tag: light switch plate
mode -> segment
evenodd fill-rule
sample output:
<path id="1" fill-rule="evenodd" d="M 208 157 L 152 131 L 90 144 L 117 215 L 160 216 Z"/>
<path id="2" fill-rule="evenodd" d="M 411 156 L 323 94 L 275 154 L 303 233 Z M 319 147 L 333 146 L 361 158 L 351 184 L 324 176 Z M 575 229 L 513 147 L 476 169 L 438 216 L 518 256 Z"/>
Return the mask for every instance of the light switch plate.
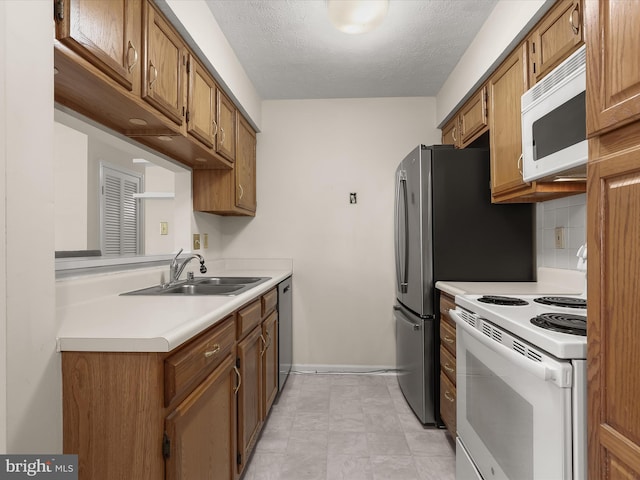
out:
<path id="1" fill-rule="evenodd" d="M 200 234 L 196 233 L 197 234 L 193 234 L 193 250 L 199 250 L 200 248 Z"/>
<path id="2" fill-rule="evenodd" d="M 160 235 L 168 235 L 168 222 L 160 222 Z"/>
<path id="3" fill-rule="evenodd" d="M 208 249 L 208 233 L 204 233 L 203 235 L 202 233 L 202 243 L 203 249 Z"/>

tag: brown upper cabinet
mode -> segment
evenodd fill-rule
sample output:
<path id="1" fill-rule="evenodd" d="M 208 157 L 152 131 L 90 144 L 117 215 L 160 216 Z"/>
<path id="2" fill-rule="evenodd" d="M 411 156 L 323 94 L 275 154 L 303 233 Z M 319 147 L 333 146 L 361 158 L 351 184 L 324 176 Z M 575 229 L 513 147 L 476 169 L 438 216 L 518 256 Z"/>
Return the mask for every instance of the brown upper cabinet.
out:
<path id="1" fill-rule="evenodd" d="M 467 146 L 488 130 L 488 112 L 487 114 L 488 90 L 486 84 L 474 95 L 467 102 L 462 108 L 459 115 L 460 121 L 460 140 L 463 148 Z"/>
<path id="2" fill-rule="evenodd" d="M 256 135 L 252 127 L 243 117 L 238 115 L 237 120 L 236 158 L 233 170 L 208 170 L 198 169 L 193 171 L 193 207 L 195 211 L 199 211 L 224 215 L 243 215 L 254 216 L 257 207 L 256 194 Z"/>
<path id="3" fill-rule="evenodd" d="M 178 125 L 182 125 L 185 113 L 184 100 L 184 70 L 186 66 L 187 54 L 185 45 L 180 37 L 170 24 L 159 14 L 150 2 L 146 2 L 143 6 L 143 43 L 142 97 L 148 102 L 172 120 Z"/>
<path id="4" fill-rule="evenodd" d="M 248 123 L 243 117 L 238 118 L 237 156 L 234 169 L 235 173 L 235 198 L 236 206 L 251 212 L 255 212 L 257 207 L 256 194 L 256 134 Z"/>
<path id="5" fill-rule="evenodd" d="M 488 85 L 491 102 L 489 120 L 491 163 L 492 196 L 494 201 L 499 199 L 501 195 L 510 195 L 515 191 L 530 189 L 530 185 L 524 182 L 522 176 L 522 145 L 520 97 L 528 88 L 528 78 L 526 64 L 526 42 L 521 45 L 510 55 L 490 78 Z"/>
<path id="6" fill-rule="evenodd" d="M 459 127 L 459 116 L 455 115 L 442 129 L 442 144 L 449 145 L 453 145 L 457 148 L 460 148 L 461 144 L 460 142 Z"/>
<path id="7" fill-rule="evenodd" d="M 587 47 L 587 65 L 589 72 L 587 79 L 587 133 L 589 137 L 640 119 L 640 68 L 638 64 L 638 40 L 640 36 L 640 9 L 637 2 L 626 1 L 599 0 L 586 2 Z"/>
<path id="8" fill-rule="evenodd" d="M 465 103 L 456 116 L 449 121 L 442 130 L 442 143 L 454 145 L 457 148 L 464 148 L 467 146 L 488 130 L 488 107 L 487 103 L 488 92 L 486 84 L 479 90 Z"/>
<path id="9" fill-rule="evenodd" d="M 234 206 L 237 192 L 241 209 L 237 211 L 226 210 L 226 214 L 247 214 L 247 208 L 255 213 L 255 177 L 255 133 L 251 128 L 250 140 L 242 140 L 238 146 L 238 119 L 242 117 L 232 100 L 224 93 L 209 71 L 158 9 L 152 0 L 53 0 L 57 33 L 54 41 L 55 101 L 111 129 L 139 142 L 196 170 L 228 171 L 234 182 L 226 191 L 232 197 L 223 201 Z M 233 171 L 238 149 L 253 141 L 251 157 L 243 156 L 244 166 L 237 176 Z M 249 179 L 235 185 L 236 176 Z"/>
<path id="10" fill-rule="evenodd" d="M 209 148 L 213 148 L 215 144 L 215 138 L 218 131 L 218 126 L 216 120 L 216 95 L 217 87 L 213 79 L 209 73 L 198 61 L 195 56 L 191 55 L 187 65 L 188 78 L 188 89 L 187 112 L 186 116 L 188 133 L 192 135 Z"/>
<path id="11" fill-rule="evenodd" d="M 529 38 L 529 57 L 531 86 L 537 82 L 584 43 L 583 34 L 583 9 L 582 0 L 562 0 L 555 5 L 533 31 Z"/>
<path id="12" fill-rule="evenodd" d="M 218 88 L 217 95 L 217 122 L 219 130 L 217 137 L 216 150 L 219 154 L 231 161 L 235 160 L 236 132 L 236 110 L 234 105 L 228 97 Z"/>
<path id="13" fill-rule="evenodd" d="M 114 80 L 130 91 L 138 90 L 138 70 L 141 51 L 140 20 L 141 0 L 114 0 L 107 2 L 100 2 L 93 0 L 67 0 L 63 2 L 56 2 L 56 39 L 86 59 Z"/>

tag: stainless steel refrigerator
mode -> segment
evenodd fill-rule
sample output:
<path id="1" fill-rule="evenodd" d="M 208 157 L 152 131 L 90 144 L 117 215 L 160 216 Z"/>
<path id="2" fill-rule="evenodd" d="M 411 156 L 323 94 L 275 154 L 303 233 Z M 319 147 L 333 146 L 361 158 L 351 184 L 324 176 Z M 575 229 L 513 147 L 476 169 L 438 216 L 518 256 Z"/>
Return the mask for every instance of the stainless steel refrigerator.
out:
<path id="1" fill-rule="evenodd" d="M 441 425 L 439 411 L 439 311 L 435 285 L 436 281 L 535 281 L 534 213 L 533 204 L 492 204 L 490 194 L 489 151 L 485 149 L 457 149 L 444 145 L 428 146 L 420 145 L 408 154 L 396 169 L 395 228 L 396 302 L 393 310 L 396 324 L 396 360 L 399 385 L 406 399 L 420 421 L 426 425 Z"/>

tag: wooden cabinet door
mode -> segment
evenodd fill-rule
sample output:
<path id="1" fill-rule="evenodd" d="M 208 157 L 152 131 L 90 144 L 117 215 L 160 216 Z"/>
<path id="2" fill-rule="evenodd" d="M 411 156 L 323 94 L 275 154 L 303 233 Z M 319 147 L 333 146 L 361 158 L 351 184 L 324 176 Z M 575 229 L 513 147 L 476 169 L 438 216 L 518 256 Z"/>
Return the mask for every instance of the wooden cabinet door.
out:
<path id="1" fill-rule="evenodd" d="M 490 78 L 488 83 L 490 104 L 489 118 L 492 195 L 498 194 L 520 188 L 527 185 L 523 180 L 521 169 L 522 146 L 521 121 L 521 96 L 528 88 L 528 78 L 526 66 L 526 49 L 524 45 L 516 50 L 499 68 Z"/>
<path id="2" fill-rule="evenodd" d="M 222 480 L 231 480 L 235 479 L 236 453 L 236 396 L 234 391 L 237 381 L 237 376 L 233 368 L 235 363 L 234 355 L 229 355 L 220 366 L 166 418 L 166 432 L 170 447 L 166 461 L 166 480 L 199 480 L 203 479 Z"/>
<path id="3" fill-rule="evenodd" d="M 182 40 L 169 24 L 155 9 L 150 3 L 145 3 L 144 12 L 144 65 L 142 73 L 142 97 L 148 102 L 177 124 L 182 125 L 185 112 L 184 105 L 183 75 L 186 64 L 186 51 Z"/>
<path id="4" fill-rule="evenodd" d="M 235 175 L 235 203 L 237 207 L 255 212 L 257 206 L 256 195 L 256 137 L 252 128 L 242 116 L 238 116 L 237 145 L 236 160 L 234 165 Z"/>
<path id="5" fill-rule="evenodd" d="M 588 221 L 587 243 L 589 247 L 588 266 L 588 313 L 587 317 L 588 345 L 587 360 L 588 382 L 588 446 L 589 478 L 601 480 L 640 479 L 640 323 L 637 318 L 640 307 L 640 173 L 640 125 L 637 123 L 607 135 L 614 141 L 596 139 L 590 141 L 590 155 L 600 143 L 606 157 L 599 162 L 596 154 L 588 169 L 587 205 Z"/>
<path id="6" fill-rule="evenodd" d="M 640 9 L 637 1 L 600 0 L 600 1 L 585 1 L 585 20 L 587 51 L 587 130 L 588 136 L 640 119 L 640 58 L 638 58 L 638 40 L 640 36 Z"/>
<path id="7" fill-rule="evenodd" d="M 66 0 L 56 13 L 56 38 L 62 43 L 75 51 L 130 91 L 134 89 L 134 80 L 140 52 L 141 8 L 140 0 L 112 0 L 108 2 L 91 0 Z"/>
<path id="8" fill-rule="evenodd" d="M 228 97 L 218 89 L 217 98 L 217 108 L 218 134 L 216 140 L 216 148 L 217 152 L 226 158 L 231 161 L 235 161 L 235 155 L 236 135 L 235 131 L 236 123 L 236 110 L 234 105 Z"/>
<path id="9" fill-rule="evenodd" d="M 187 69 L 188 75 L 187 114 L 186 113 L 187 127 L 187 132 L 195 137 L 209 148 L 214 148 L 215 136 L 217 132 L 217 124 L 215 119 L 216 111 L 216 85 L 213 79 L 204 67 L 191 55 L 190 56 Z"/>
<path id="10" fill-rule="evenodd" d="M 262 353 L 266 342 L 262 334 L 262 327 L 259 325 L 237 344 L 237 353 L 241 382 L 238 392 L 238 451 L 239 457 L 237 474 L 241 473 L 254 446 L 262 424 Z"/>
<path id="11" fill-rule="evenodd" d="M 264 387 L 263 408 L 263 418 L 266 418 L 278 392 L 279 381 L 278 376 L 278 319 L 277 312 L 274 311 L 265 319 L 262 325 L 262 329 L 263 335 L 267 342 L 264 352 L 263 359 L 263 383 Z"/>
<path id="12" fill-rule="evenodd" d="M 460 112 L 460 133 L 461 147 L 465 147 L 485 131 L 488 127 L 487 102 L 487 87 L 485 86 L 478 91 L 462 108 Z"/>
<path id="13" fill-rule="evenodd" d="M 458 148 L 460 145 L 459 116 L 457 115 L 449 121 L 442 129 L 442 144 L 447 145 L 453 145 Z"/>
<path id="14" fill-rule="evenodd" d="M 529 50 L 531 67 L 530 71 L 532 84 L 536 83 L 562 61 L 566 58 L 583 43 L 582 0 L 562 0 L 556 4 L 546 16 L 544 20 L 534 31 L 530 38 Z"/>

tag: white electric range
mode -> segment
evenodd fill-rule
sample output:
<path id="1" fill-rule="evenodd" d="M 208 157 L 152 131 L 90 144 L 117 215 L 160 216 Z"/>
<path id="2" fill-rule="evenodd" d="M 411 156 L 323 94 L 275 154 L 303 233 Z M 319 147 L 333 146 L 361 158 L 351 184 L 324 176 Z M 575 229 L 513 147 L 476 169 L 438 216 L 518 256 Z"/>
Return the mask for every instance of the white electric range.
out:
<path id="1" fill-rule="evenodd" d="M 457 295 L 456 309 L 449 312 L 457 325 L 457 427 L 458 433 L 457 480 L 581 480 L 586 478 L 586 298 L 576 295 L 549 296 L 533 295 Z"/>

